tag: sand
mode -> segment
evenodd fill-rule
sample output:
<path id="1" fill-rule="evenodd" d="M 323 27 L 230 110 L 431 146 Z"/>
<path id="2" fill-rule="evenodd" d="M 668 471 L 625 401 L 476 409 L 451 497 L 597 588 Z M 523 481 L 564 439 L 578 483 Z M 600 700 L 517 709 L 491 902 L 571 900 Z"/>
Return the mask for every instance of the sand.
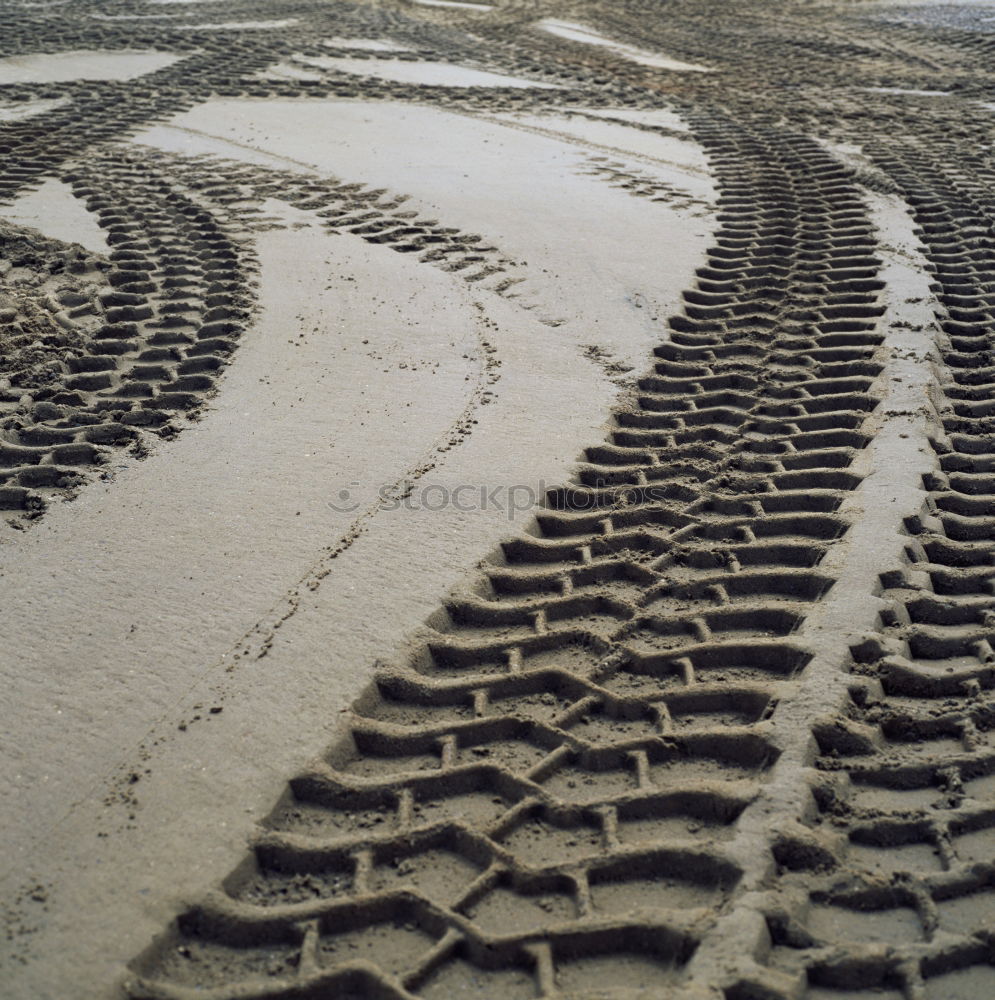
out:
<path id="1" fill-rule="evenodd" d="M 606 48 L 614 54 L 637 64 L 659 69 L 683 72 L 709 72 L 708 67 L 685 62 L 648 51 L 610 39 L 583 25 L 551 19 L 546 19 L 538 23 L 541 29 L 563 39 L 583 44 L 596 45 Z"/>
<path id="2" fill-rule="evenodd" d="M 413 2 L 421 6 L 451 8 L 481 12 L 492 10 L 494 5 L 471 3 L 463 3 L 456 0 L 413 0 Z"/>
<path id="3" fill-rule="evenodd" d="M 67 98 L 54 98 L 46 100 L 30 100 L 14 103 L 0 105 L 0 122 L 13 122 L 18 121 L 41 114 L 45 114 L 58 108 L 66 106 L 69 102 Z"/>
<path id="4" fill-rule="evenodd" d="M 7 57 L 0 59 L 0 86 L 24 83 L 53 83 L 80 80 L 129 80 L 164 68 L 176 62 L 181 56 L 163 52 L 108 52 L 79 50 L 24 56 Z"/>
<path id="5" fill-rule="evenodd" d="M 0 666 L 5 712 L 0 745 L 5 998 L 569 998 L 573 1000 L 972 1000 L 995 992 L 992 576 L 991 322 L 990 6 L 929 3 L 640 4 L 411 2 L 309 6 L 248 0 L 151 0 L 139 4 L 12 7 L 0 49 Z"/>
<path id="6" fill-rule="evenodd" d="M 422 61 L 414 62 L 386 59 L 374 60 L 327 56 L 296 56 L 297 60 L 319 68 L 399 83 L 449 87 L 481 87 L 546 88 L 552 85 L 435 61 Z"/>
<path id="7" fill-rule="evenodd" d="M 150 846 L 145 838 L 127 862 L 120 833 L 105 825 L 103 780 L 117 772 L 132 746 L 158 744 L 143 803 L 162 797 L 155 852 L 173 900 L 197 890 L 190 845 L 216 830 L 178 822 L 168 790 L 190 773 L 193 724 L 177 745 L 177 727 L 228 686 L 227 670 L 243 659 L 242 642 L 264 643 L 277 625 L 282 642 L 264 660 L 280 691 L 260 676 L 233 691 L 206 734 L 217 755 L 246 753 L 244 717 L 270 717 L 249 757 L 265 764 L 231 773 L 230 791 L 206 786 L 203 807 L 217 810 L 227 793 L 233 828 L 245 823 L 247 782 L 261 789 L 257 813 L 267 807 L 276 787 L 266 776 L 302 766 L 318 744 L 302 752 L 286 741 L 284 713 L 300 724 L 305 703 L 317 726 L 362 690 L 350 664 L 389 656 L 453 584 L 453 567 L 484 557 L 527 513 L 544 488 L 569 476 L 571 457 L 599 428 L 622 379 L 645 361 L 664 314 L 676 307 L 714 225 L 706 161 L 696 144 L 633 132 L 620 138 L 609 124 L 579 120 L 580 136 L 561 133 L 555 116 L 543 135 L 501 121 L 397 104 L 216 101 L 135 136 L 133 143 L 187 156 L 212 154 L 312 177 L 359 177 L 412 194 L 404 207 L 490 233 L 514 262 L 515 284 L 501 296 L 502 273 L 473 285 L 356 237 L 324 235 L 319 217 L 270 198 L 261 211 L 281 229 L 259 235 L 262 315 L 226 374 L 225 410 L 212 410 L 176 440 L 184 455 L 113 462 L 111 479 L 47 515 L 4 566 L 19 595 L 2 613 L 9 624 L 34 619 L 53 588 L 73 594 L 35 635 L 19 630 L 19 655 L 10 678 L 22 710 L 8 740 L 16 765 L 7 790 L 27 804 L 3 833 L 10 851 L 37 858 L 36 824 L 55 825 L 51 862 L 65 866 L 78 850 L 79 817 L 99 807 L 82 829 L 100 825 L 123 886 L 142 868 Z M 514 510 L 504 489 L 484 510 L 376 510 L 377 490 L 419 475 L 428 509 L 460 485 L 478 508 L 480 488 L 521 486 Z M 592 174 L 588 157 L 602 154 L 605 128 L 631 162 L 617 164 L 681 189 L 650 206 Z M 8 215 L 53 236 L 84 242 L 83 227 L 67 232 L 52 195 L 41 190 L 16 201 Z M 137 898 L 106 923 L 107 940 L 128 938 L 137 949 L 166 911 Z M 341 682 L 316 702 L 307 692 L 311 667 L 289 686 L 281 664 L 324 663 L 332 647 L 342 649 Z M 113 977 L 113 958 L 90 941 L 81 954 L 72 921 L 51 932 L 96 981 Z M 106 892 L 119 893 L 100 866 L 59 879 L 66 900 Z M 109 562 L 105 536 L 108 518 L 148 541 L 122 548 Z M 416 587 L 406 587 L 403 605 L 385 583 L 402 565 L 419 566 Z M 125 635 L 129 657 L 110 685 L 99 681 Z M 153 563 L 160 581 L 150 592 L 136 592 L 132 583 Z M 73 675 L 39 681 L 37 670 L 72 661 Z M 343 487 L 351 492 L 339 511 L 329 509 Z M 290 314 L 302 336 L 284 336 Z M 523 192 L 517 180 L 524 172 L 536 180 Z M 306 584 L 332 570 L 317 592 Z M 460 447 L 446 455 L 454 430 Z M 80 635 L 80 616 L 93 620 Z"/>
<path id="8" fill-rule="evenodd" d="M 218 30 L 229 31 L 274 29 L 290 27 L 300 23 L 295 17 L 277 20 L 230 21 L 215 23 L 202 23 L 177 26 L 179 30 Z"/>
<path id="9" fill-rule="evenodd" d="M 402 52 L 410 50 L 406 47 L 390 40 L 335 37 L 322 39 L 322 44 L 337 48 L 376 52 Z"/>
<path id="10" fill-rule="evenodd" d="M 12 224 L 39 230 L 49 237 L 70 244 L 78 244 L 96 254 L 107 254 L 112 250 L 102 230 L 94 217 L 73 194 L 68 185 L 56 179 L 52 178 L 10 204 L 0 207 L 0 219 Z"/>

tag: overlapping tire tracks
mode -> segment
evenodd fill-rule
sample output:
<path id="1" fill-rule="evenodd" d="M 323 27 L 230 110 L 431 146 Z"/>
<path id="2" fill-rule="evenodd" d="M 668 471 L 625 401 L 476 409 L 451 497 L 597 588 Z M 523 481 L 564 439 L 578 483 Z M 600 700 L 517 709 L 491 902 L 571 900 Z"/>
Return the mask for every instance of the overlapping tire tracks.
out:
<path id="1" fill-rule="evenodd" d="M 211 987 L 220 996 L 319 995 L 332 989 L 372 996 L 446 996 L 462 984 L 484 996 L 569 994 L 621 982 L 633 990 L 680 987 L 683 966 L 736 893 L 739 870 L 723 848 L 778 755 L 777 703 L 803 673 L 809 656 L 790 637 L 831 582 L 817 570 L 821 555 L 847 528 L 834 511 L 860 480 L 848 468 L 867 438 L 861 428 L 876 402 L 870 390 L 881 369 L 877 261 L 865 209 L 845 170 L 811 141 L 700 117 L 695 130 L 709 151 L 723 192 L 716 245 L 631 404 L 618 411 L 609 441 L 589 450 L 576 482 L 551 492 L 530 534 L 506 543 L 475 589 L 447 602 L 405 658 L 382 671 L 340 743 L 292 785 L 245 864 L 144 958 L 134 996 L 184 996 L 187 989 Z"/>
<path id="2" fill-rule="evenodd" d="M 482 93 L 458 100 L 434 88 L 417 88 L 418 99 L 504 109 L 583 99 L 651 107 L 662 89 L 676 92 L 711 160 L 721 193 L 716 243 L 633 398 L 616 411 L 608 440 L 588 450 L 575 481 L 551 492 L 529 532 L 504 544 L 472 587 L 448 601 L 359 701 L 339 743 L 289 786 L 244 863 L 135 962 L 132 997 L 450 997 L 719 995 L 729 1000 L 796 1000 L 875 990 L 908 1000 L 985 994 L 992 987 L 993 777 L 992 475 L 991 338 L 995 260 L 991 235 L 990 154 L 957 152 L 938 112 L 919 141 L 879 134 L 910 120 L 899 100 L 872 114 L 861 96 L 813 97 L 812 84 L 848 87 L 854 60 L 868 60 L 863 84 L 918 83 L 943 66 L 977 94 L 989 38 L 902 26 L 859 40 L 810 9 L 795 22 L 767 17 L 753 35 L 711 3 L 661 26 L 640 27 L 638 4 L 598 21 L 625 41 L 671 42 L 672 54 L 741 69 L 773 55 L 770 92 L 702 78 L 680 84 L 612 63 L 612 55 L 585 57 L 537 35 L 520 6 L 475 34 L 413 28 L 405 14 L 349 6 L 355 25 L 388 23 L 444 53 L 480 54 L 494 41 L 493 62 L 574 86 L 558 95 Z M 246 317 L 253 260 L 206 204 L 230 202 L 216 173 L 137 156 L 112 170 L 94 166 L 68 175 L 113 236 L 97 353 L 78 363 L 72 400 L 47 400 L 48 429 L 22 428 L 4 451 L 5 498 L 24 505 L 104 439 L 161 421 L 207 392 Z M 845 119 L 849 139 L 863 142 L 914 210 L 941 299 L 943 408 L 923 512 L 907 511 L 907 563 L 883 568 L 881 630 L 852 648 L 848 701 L 824 706 L 831 720 L 801 731 L 784 717 L 805 693 L 812 652 L 797 635 L 834 583 L 821 561 L 848 531 L 840 503 L 861 486 L 854 459 L 870 440 L 883 369 L 880 262 L 856 175 L 800 131 Z M 54 138 L 20 125 L 2 134 L 15 154 L 0 191 L 9 196 L 64 162 L 83 138 L 109 137 L 193 102 L 173 68 L 129 88 L 126 111 L 107 117 L 115 86 L 80 88 L 75 110 L 56 111 Z M 342 208 L 328 185 L 300 183 L 287 199 L 366 239 L 483 267 L 473 246 L 432 221 L 402 219 L 389 194 L 360 192 Z M 411 88 L 330 77 L 316 84 L 252 80 L 274 57 L 272 47 L 240 41 L 238 60 L 225 70 L 212 54 L 190 59 L 217 95 L 409 97 Z M 753 975 L 707 964 L 760 882 L 767 889 Z M 758 841 L 750 807 L 765 796 L 789 803 L 776 815 L 819 832 L 807 839 L 772 828 Z M 257 196 L 287 179 L 227 165 Z M 303 32 L 283 48 L 311 52 Z"/>
<path id="3" fill-rule="evenodd" d="M 830 987 L 892 989 L 896 995 L 940 997 L 983 994 L 991 985 L 995 941 L 991 929 L 995 818 L 991 804 L 995 758 L 991 743 L 995 678 L 992 614 L 991 364 L 991 284 L 995 270 L 987 198 L 942 135 L 926 135 L 921 140 L 871 146 L 875 161 L 898 183 L 912 208 L 930 264 L 940 311 L 939 425 L 931 433 L 936 469 L 924 475 L 925 505 L 905 518 L 905 562 L 882 572 L 880 630 L 851 649 L 852 682 L 848 702 L 836 720 L 817 731 L 823 780 L 817 792 L 821 814 L 832 833 L 830 858 L 823 875 L 800 882 L 807 885 L 774 923 L 774 964 Z M 935 157 L 938 146 L 950 159 Z"/>

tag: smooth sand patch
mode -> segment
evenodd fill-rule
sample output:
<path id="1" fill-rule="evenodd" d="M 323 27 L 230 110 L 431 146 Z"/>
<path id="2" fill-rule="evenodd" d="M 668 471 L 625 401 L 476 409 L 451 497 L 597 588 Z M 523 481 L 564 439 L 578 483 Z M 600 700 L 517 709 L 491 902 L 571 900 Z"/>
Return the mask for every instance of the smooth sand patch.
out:
<path id="1" fill-rule="evenodd" d="M 410 48 L 390 40 L 380 39 L 348 38 L 335 36 L 330 38 L 322 39 L 322 43 L 331 47 L 350 49 L 361 51 L 388 52 L 401 52 L 410 51 Z"/>
<path id="2" fill-rule="evenodd" d="M 70 103 L 68 98 L 55 98 L 5 103 L 0 103 L 0 122 L 13 122 L 48 113 Z"/>
<path id="3" fill-rule="evenodd" d="M 493 9 L 493 5 L 462 2 L 458 0 L 412 0 L 412 2 L 420 6 L 452 8 L 458 8 L 481 12 L 489 11 Z"/>
<path id="4" fill-rule="evenodd" d="M 559 89 L 554 85 L 447 63 L 431 61 L 415 62 L 385 59 L 355 59 L 347 57 L 321 56 L 295 56 L 295 60 L 317 67 L 394 82 L 424 85 L 455 87 L 498 87 Z"/>
<path id="5" fill-rule="evenodd" d="M 130 80 L 167 67 L 179 61 L 184 56 L 160 51 L 112 51 L 74 50 L 56 53 L 35 53 L 28 55 L 10 56 L 0 59 L 0 84 L 66 82 L 76 80 Z"/>
<path id="6" fill-rule="evenodd" d="M 298 18 L 289 18 L 280 20 L 237 21 L 177 26 L 179 30 L 253 30 L 276 29 L 290 27 L 300 22 Z"/>
<path id="7" fill-rule="evenodd" d="M 255 78 L 265 80 L 287 80 L 320 81 L 325 77 L 321 74 L 286 61 L 282 61 L 254 74 Z"/>
<path id="8" fill-rule="evenodd" d="M 20 197 L 8 205 L 0 204 L 0 217 L 11 223 L 36 228 L 46 236 L 69 243 L 78 243 L 95 253 L 107 254 L 111 249 L 96 219 L 73 194 L 69 186 L 52 177 L 36 189 Z"/>
<path id="9" fill-rule="evenodd" d="M 714 189 L 707 161 L 699 146 L 682 139 L 629 128 L 622 124 L 609 121 L 594 121 L 575 115 L 500 113 L 490 117 L 513 126 L 518 125 L 550 136 L 577 143 L 598 152 L 605 152 L 650 161 L 661 171 L 673 170 L 669 180 L 693 196 L 708 200 L 714 198 Z"/>
<path id="10" fill-rule="evenodd" d="M 689 124 L 677 112 L 664 108 L 648 110 L 641 109 L 579 108 L 572 110 L 581 111 L 585 114 L 632 123 L 665 128 L 674 131 L 689 132 Z"/>
<path id="11" fill-rule="evenodd" d="M 709 67 L 685 62 L 607 38 L 594 30 L 583 25 L 554 19 L 545 19 L 539 22 L 539 27 L 543 30 L 567 40 L 604 47 L 634 63 L 660 69 L 685 72 L 712 72 Z"/>
<path id="12" fill-rule="evenodd" d="M 929 97 L 938 97 L 951 96 L 952 92 L 945 90 L 936 90 L 914 89 L 895 87 L 870 87 L 866 88 L 862 88 L 865 92 L 874 93 Z"/>
<path id="13" fill-rule="evenodd" d="M 521 292 L 550 319 L 584 321 L 590 332 L 590 341 L 632 345 L 625 330 L 635 320 L 637 328 L 678 305 L 688 255 L 703 253 L 710 223 L 689 224 L 685 215 L 662 204 L 653 205 L 585 174 L 598 147 L 523 130 L 496 118 L 487 120 L 426 107 L 386 102 L 374 105 L 357 101 L 259 101 L 217 100 L 142 133 L 137 139 L 175 152 L 212 153 L 272 165 L 284 156 L 295 169 L 314 169 L 414 196 L 413 206 L 464 230 L 484 234 L 514 259 L 546 267 L 541 280 L 527 281 Z M 675 162 L 658 166 L 656 175 L 662 183 L 698 184 L 703 195 L 711 188 L 701 172 L 701 154 L 694 144 L 671 140 Z M 653 176 L 653 165 L 636 157 L 631 168 Z M 644 364 L 648 340 L 631 354 L 633 364 Z M 637 149 L 644 142 L 640 130 L 630 130 Z M 644 309 L 633 306 L 633 295 L 653 304 Z M 680 171 L 677 155 L 687 156 L 687 170 Z M 314 142 L 319 134 L 331 137 L 327 143 Z M 531 178 L 527 186 L 518 182 L 521 175 Z"/>
<path id="14" fill-rule="evenodd" d="M 97 20 L 113 22 L 118 21 L 129 21 L 158 20 L 182 17 L 182 14 L 174 13 L 146 14 L 123 14 L 117 15 L 105 14 L 101 12 L 91 12 L 89 16 Z"/>

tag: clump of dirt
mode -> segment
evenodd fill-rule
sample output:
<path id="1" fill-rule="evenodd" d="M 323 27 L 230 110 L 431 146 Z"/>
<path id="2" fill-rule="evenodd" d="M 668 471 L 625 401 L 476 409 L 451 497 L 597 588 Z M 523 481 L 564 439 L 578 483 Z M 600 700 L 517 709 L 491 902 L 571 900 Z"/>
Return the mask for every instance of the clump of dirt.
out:
<path id="1" fill-rule="evenodd" d="M 48 239 L 36 231 L 0 223 L 0 427 L 10 427 L 11 412 L 51 397 L 65 383 L 71 359 L 84 355 L 101 320 L 96 296 L 108 288 L 103 275 L 110 263 L 78 245 Z"/>

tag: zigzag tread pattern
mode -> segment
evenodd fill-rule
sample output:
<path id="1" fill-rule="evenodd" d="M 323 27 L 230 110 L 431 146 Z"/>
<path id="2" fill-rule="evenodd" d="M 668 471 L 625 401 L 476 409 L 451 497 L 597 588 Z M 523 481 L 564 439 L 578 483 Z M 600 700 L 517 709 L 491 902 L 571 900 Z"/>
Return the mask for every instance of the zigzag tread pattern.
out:
<path id="1" fill-rule="evenodd" d="M 987 192 L 964 181 L 966 174 L 926 149 L 948 146 L 938 135 L 920 142 L 876 147 L 875 160 L 897 182 L 914 211 L 940 307 L 940 422 L 932 441 L 936 468 L 924 476 L 925 505 L 905 520 L 905 564 L 881 573 L 880 631 L 852 649 L 850 699 L 842 712 L 815 728 L 820 752 L 819 825 L 828 830 L 825 874 L 801 880 L 790 906 L 771 916 L 774 967 L 835 989 L 868 988 L 912 996 L 983 996 L 995 986 L 995 941 L 990 920 L 995 899 L 995 741 L 995 659 L 993 623 L 993 488 L 991 480 L 991 297 L 988 290 L 995 263 L 990 238 L 964 240 L 967 233 L 985 233 L 992 210 Z"/>
<path id="2" fill-rule="evenodd" d="M 962 102 L 990 100 L 993 34 L 969 6 L 878 9 L 866 4 L 688 4 L 567 2 L 549 13 L 585 22 L 620 42 L 718 68 L 714 74 L 671 74 L 634 63 L 613 49 L 563 41 L 537 29 L 535 4 L 503 3 L 490 12 L 305 1 L 292 4 L 297 26 L 222 36 L 168 24 L 122 28 L 83 3 L 56 19 L 33 7 L 6 11 L 3 55 L 136 45 L 181 53 L 181 62 L 135 81 L 3 86 L 4 101 L 66 100 L 41 116 L 0 124 L 0 199 L 10 200 L 48 176 L 61 176 L 99 217 L 115 249 L 106 257 L 70 256 L 68 283 L 50 266 L 57 249 L 37 244 L 34 326 L 16 343 L 21 384 L 0 383 L 0 507 L 36 513 L 117 445 L 138 446 L 148 428 L 172 434 L 171 413 L 192 412 L 212 387 L 252 310 L 252 234 L 268 222 L 243 211 L 230 180 L 256 198 L 278 191 L 329 227 L 495 284 L 514 268 L 497 249 L 409 212 L 398 195 L 108 144 L 209 97 L 405 100 L 464 111 L 679 107 L 709 154 L 721 194 L 717 240 L 630 404 L 616 410 L 608 440 L 587 450 L 575 480 L 551 492 L 529 532 L 505 543 L 472 589 L 450 599 L 426 625 L 411 655 L 384 668 L 354 710 L 342 739 L 288 787 L 239 867 L 133 964 L 132 997 L 641 997 L 685 994 L 694 958 L 744 900 L 735 852 L 742 823 L 782 752 L 783 707 L 811 662 L 796 633 L 833 584 L 822 557 L 848 530 L 840 502 L 861 484 L 853 460 L 870 441 L 883 364 L 879 266 L 860 184 L 898 192 L 914 210 L 940 303 L 943 404 L 925 510 L 908 516 L 906 564 L 883 572 L 880 632 L 852 650 L 850 700 L 815 727 L 814 809 L 808 846 L 787 848 L 772 832 L 767 978 L 707 984 L 723 1000 L 957 1000 L 993 993 L 993 710 L 991 409 L 993 290 L 990 128 Z M 320 43 L 319 36 L 391 37 L 408 47 L 403 60 L 454 60 L 555 85 L 557 90 L 412 86 L 315 68 L 314 80 L 265 79 L 266 67 L 293 57 L 395 58 Z M 593 167 L 604 180 L 649 200 L 681 194 L 608 162 Z M 861 147 L 875 166 L 868 172 L 837 162 L 807 135 Z M 2 232 L 0 267 L 26 260 L 20 235 Z M 59 367 L 46 369 L 50 348 L 67 349 Z M 272 16 L 251 0 L 239 12 Z"/>
<path id="3" fill-rule="evenodd" d="M 680 985 L 685 963 L 735 892 L 739 871 L 722 848 L 780 750 L 770 732 L 780 695 L 804 669 L 809 656 L 790 639 L 810 606 L 833 584 L 817 568 L 825 549 L 847 529 L 835 510 L 860 479 L 848 469 L 868 438 L 861 428 L 876 402 L 870 387 L 880 371 L 877 261 L 864 207 L 840 167 L 810 140 L 744 132 L 725 120 L 695 122 L 722 184 L 717 242 L 631 406 L 618 411 L 609 441 L 588 450 L 575 482 L 551 491 L 531 533 L 507 542 L 475 588 L 450 600 L 430 621 L 412 656 L 385 669 L 355 708 L 347 734 L 312 769 L 294 779 L 242 866 L 141 960 L 133 996 L 184 996 L 195 988 L 219 996 L 318 996 L 335 989 L 363 996 L 529 996 L 609 987 L 621 972 L 632 986 Z"/>

